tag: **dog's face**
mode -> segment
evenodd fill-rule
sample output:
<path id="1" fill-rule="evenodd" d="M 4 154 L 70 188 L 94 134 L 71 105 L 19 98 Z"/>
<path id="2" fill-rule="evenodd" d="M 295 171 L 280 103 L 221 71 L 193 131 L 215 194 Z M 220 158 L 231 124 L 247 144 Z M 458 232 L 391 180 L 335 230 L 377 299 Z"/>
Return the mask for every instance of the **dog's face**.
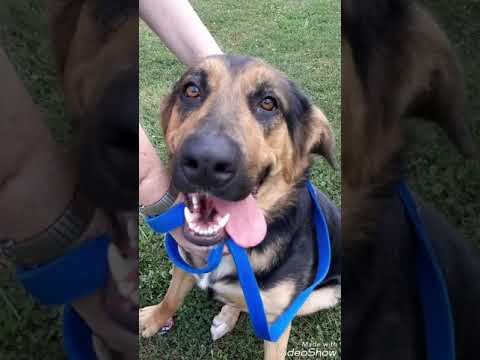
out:
<path id="1" fill-rule="evenodd" d="M 138 2 L 130 0 L 115 1 L 114 7 L 111 0 L 99 2 L 85 0 L 76 2 L 57 0 L 49 0 L 55 54 L 59 76 L 63 86 L 67 108 L 73 119 L 78 146 L 80 186 L 100 206 L 111 209 L 135 209 L 138 205 L 138 54 Z"/>
<path id="2" fill-rule="evenodd" d="M 302 180 L 311 162 L 311 153 L 323 154 L 331 164 L 334 160 L 334 137 L 325 117 L 284 75 L 257 59 L 246 57 L 228 55 L 210 57 L 188 70 L 176 84 L 172 93 L 166 100 L 162 112 L 162 125 L 169 151 L 172 156 L 172 172 L 174 185 L 187 196 L 187 204 L 191 207 L 200 203 L 201 209 L 209 209 L 207 214 L 201 214 L 206 218 L 214 218 L 216 210 L 210 201 L 215 198 L 236 203 L 252 194 L 268 219 L 272 219 L 279 210 L 287 205 L 295 184 Z"/>

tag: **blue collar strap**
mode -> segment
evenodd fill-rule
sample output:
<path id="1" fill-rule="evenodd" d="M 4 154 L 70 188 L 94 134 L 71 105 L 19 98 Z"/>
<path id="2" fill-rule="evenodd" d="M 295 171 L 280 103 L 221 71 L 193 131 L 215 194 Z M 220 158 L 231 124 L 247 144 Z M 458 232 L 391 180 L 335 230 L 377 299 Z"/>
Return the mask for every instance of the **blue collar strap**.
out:
<path id="1" fill-rule="evenodd" d="M 108 235 L 104 235 L 92 240 L 86 241 L 70 252 L 53 262 L 31 270 L 17 269 L 16 277 L 33 296 L 44 305 L 53 306 L 68 304 L 75 300 L 86 296 L 101 288 L 105 287 L 108 274 L 107 251 L 109 240 Z"/>
<path id="2" fill-rule="evenodd" d="M 312 284 L 298 295 L 286 310 L 269 326 L 255 275 L 251 267 L 246 250 L 240 247 L 232 239 L 227 239 L 226 243 L 234 260 L 254 331 L 258 337 L 270 341 L 277 341 L 291 322 L 309 296 L 323 281 L 329 272 L 331 260 L 331 248 L 328 227 L 312 183 L 307 182 L 307 188 L 313 203 L 317 245 L 319 257 L 316 276 Z M 167 234 L 165 241 L 167 253 L 173 263 L 184 271 L 196 274 L 211 272 L 220 264 L 223 254 L 223 243 L 214 248 L 209 255 L 207 267 L 200 269 L 193 268 L 183 260 L 178 251 L 178 245 L 173 238 Z M 162 215 L 164 224 L 175 224 L 177 228 L 184 222 L 183 207 L 181 217 L 177 207 L 172 211 Z M 174 227 L 168 229 L 164 225 L 159 225 L 164 231 L 172 231 Z M 149 224 L 156 223 L 156 219 L 150 219 Z"/>
<path id="3" fill-rule="evenodd" d="M 448 292 L 441 269 L 439 265 L 432 245 L 427 235 L 425 226 L 420 217 L 413 197 L 405 183 L 401 183 L 398 189 L 400 197 L 404 205 L 406 214 L 413 226 L 417 237 L 416 246 L 416 269 L 417 285 L 420 297 L 425 325 L 427 357 L 428 360 L 453 360 L 456 358 L 455 351 L 455 341 L 454 328 Z"/>
<path id="4" fill-rule="evenodd" d="M 145 217 L 146 223 L 157 233 L 166 233 L 172 230 L 182 226 L 184 222 L 184 209 L 185 205 L 182 203 L 176 205 L 170 209 L 166 212 L 154 217 Z"/>

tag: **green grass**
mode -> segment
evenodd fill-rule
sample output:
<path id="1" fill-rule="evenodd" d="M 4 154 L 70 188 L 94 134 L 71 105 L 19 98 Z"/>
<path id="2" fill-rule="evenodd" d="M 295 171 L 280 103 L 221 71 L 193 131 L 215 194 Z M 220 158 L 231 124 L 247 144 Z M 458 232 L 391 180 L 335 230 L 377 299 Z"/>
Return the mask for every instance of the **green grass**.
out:
<path id="1" fill-rule="evenodd" d="M 337 153 L 340 154 L 340 2 L 336 0 L 283 1 L 277 0 L 268 2 L 207 0 L 203 1 L 193 1 L 193 6 L 226 53 L 238 53 L 259 57 L 283 71 L 302 88 L 325 113 L 332 123 L 338 143 Z M 185 303 L 177 315 L 175 328 L 168 334 L 141 341 L 141 359 L 260 359 L 263 351 L 262 342 L 253 335 L 248 318 L 243 313 L 234 331 L 213 344 L 209 331 L 212 319 L 221 308 L 221 304 L 207 298 L 202 291 L 195 289 L 187 298 Z M 185 69 L 146 26 L 140 25 L 140 72 L 141 122 L 165 160 L 164 146 L 159 127 L 159 105 L 161 97 L 169 92 L 171 87 Z M 170 280 L 170 264 L 165 255 L 161 240 L 142 225 L 140 240 L 140 290 L 142 306 L 158 303 L 164 295 Z M 335 343 L 333 349 L 339 352 L 340 344 L 340 306 L 334 309 L 294 321 L 289 349 L 303 350 L 302 342 Z M 340 172 L 331 170 L 324 162 L 318 160 L 312 172 L 312 177 L 316 185 L 338 204 L 340 204 Z"/>
<path id="2" fill-rule="evenodd" d="M 58 87 L 49 43 L 46 19 L 42 3 L 35 0 L 3 0 L 0 6 L 0 43 L 3 47 L 35 102 L 43 106 L 46 110 L 48 124 L 58 142 L 65 143 L 70 139 L 70 124 L 65 120 L 63 100 L 58 91 Z M 48 309 L 40 305 L 32 299 L 14 279 L 12 271 L 3 272 L 0 266 L 0 336 L 0 358 L 5 359 L 25 360 L 36 359 L 64 359 L 61 331 L 60 313 L 58 309 Z"/>

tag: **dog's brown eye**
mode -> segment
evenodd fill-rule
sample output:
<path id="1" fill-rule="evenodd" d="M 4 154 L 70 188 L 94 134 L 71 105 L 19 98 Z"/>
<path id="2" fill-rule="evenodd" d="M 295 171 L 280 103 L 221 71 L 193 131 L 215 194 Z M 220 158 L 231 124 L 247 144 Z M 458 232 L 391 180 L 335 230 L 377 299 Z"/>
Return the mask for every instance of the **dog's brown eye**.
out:
<path id="1" fill-rule="evenodd" d="M 184 91 L 184 95 L 187 97 L 192 98 L 196 98 L 200 96 L 200 90 L 196 85 L 192 84 L 188 85 L 187 85 Z"/>
<path id="2" fill-rule="evenodd" d="M 260 101 L 259 105 L 263 110 L 268 111 L 270 112 L 275 110 L 277 107 L 277 103 L 275 99 L 269 96 L 267 97 L 266 97 Z"/>

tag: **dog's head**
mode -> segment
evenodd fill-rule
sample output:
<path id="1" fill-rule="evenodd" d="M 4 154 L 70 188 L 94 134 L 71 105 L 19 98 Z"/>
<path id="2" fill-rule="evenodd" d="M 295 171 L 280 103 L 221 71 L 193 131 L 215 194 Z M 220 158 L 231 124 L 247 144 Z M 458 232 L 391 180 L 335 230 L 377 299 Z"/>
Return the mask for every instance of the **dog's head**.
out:
<path id="1" fill-rule="evenodd" d="M 54 0 L 49 2 L 54 48 L 58 72 L 63 88 L 68 112 L 72 115 L 78 146 L 80 186 L 99 206 L 110 209 L 135 209 L 138 205 L 138 7 L 138 2 L 129 0 L 93 2 L 89 1 L 62 1 Z"/>
<path id="2" fill-rule="evenodd" d="M 206 233 L 217 240 L 222 235 L 216 231 L 223 225 L 221 217 L 218 224 L 214 220 L 219 207 L 226 202 L 239 203 L 252 194 L 268 219 L 273 219 L 279 210 L 286 207 L 296 185 L 303 180 L 310 165 L 312 154 L 322 154 L 330 164 L 334 164 L 334 138 L 326 118 L 290 80 L 283 74 L 255 58 L 228 55 L 209 57 L 186 72 L 176 84 L 171 94 L 164 102 L 161 123 L 172 160 L 172 173 L 174 185 L 185 194 L 190 209 L 214 228 Z M 191 239 L 202 242 L 201 236 L 189 234 Z"/>

